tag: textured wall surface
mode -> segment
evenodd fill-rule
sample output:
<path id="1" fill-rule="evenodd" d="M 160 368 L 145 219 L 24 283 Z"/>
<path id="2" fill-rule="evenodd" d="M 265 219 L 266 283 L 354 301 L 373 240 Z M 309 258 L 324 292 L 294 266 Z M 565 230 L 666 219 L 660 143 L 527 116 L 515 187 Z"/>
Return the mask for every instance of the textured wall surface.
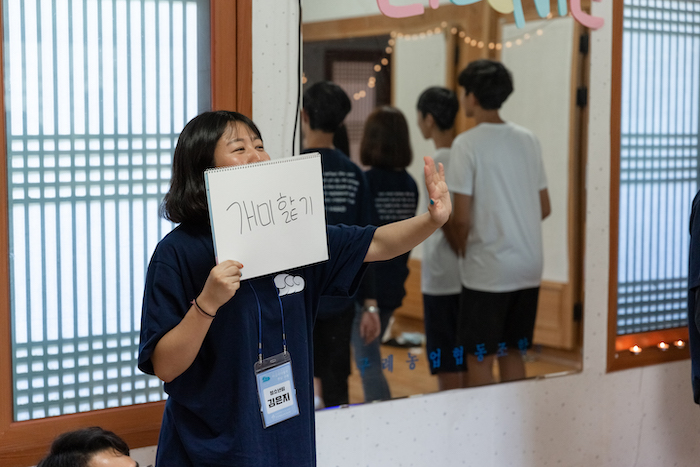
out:
<path id="1" fill-rule="evenodd" d="M 592 33 L 590 105 L 585 274 L 584 371 L 577 375 L 513 383 L 491 387 L 454 391 L 362 406 L 320 412 L 317 416 L 318 466 L 356 467 L 361 466 L 519 466 L 700 466 L 700 411 L 692 402 L 688 361 L 605 374 L 605 354 L 607 323 L 608 262 L 610 80 L 612 1 L 593 2 L 593 13 L 606 19 L 605 27 Z M 256 0 L 254 4 L 254 118 L 260 125 L 271 153 L 278 147 L 290 147 L 296 99 L 296 1 Z"/>

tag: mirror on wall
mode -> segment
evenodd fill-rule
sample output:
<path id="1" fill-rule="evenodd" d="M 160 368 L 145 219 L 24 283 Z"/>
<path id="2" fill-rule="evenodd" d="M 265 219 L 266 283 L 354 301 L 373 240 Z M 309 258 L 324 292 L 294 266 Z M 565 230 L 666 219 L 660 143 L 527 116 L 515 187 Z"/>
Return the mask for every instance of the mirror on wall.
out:
<path id="1" fill-rule="evenodd" d="M 533 5 L 524 5 L 526 22 L 523 28 L 515 26 L 512 15 L 497 13 L 485 1 L 459 7 L 448 1 L 440 2 L 439 8 L 430 9 L 426 0 L 423 15 L 404 18 L 388 18 L 380 13 L 376 0 L 345 2 L 338 0 L 302 0 L 304 89 L 318 81 L 329 80 L 338 83 L 351 99 L 353 107 L 345 122 L 349 141 L 347 150 L 351 159 L 360 165 L 359 146 L 366 118 L 377 106 L 390 105 L 399 109 L 408 121 L 414 159 L 408 171 L 419 184 L 423 181 L 422 156 L 435 154 L 433 142 L 424 139 L 417 124 L 416 102 L 421 92 L 431 86 L 443 86 L 458 92 L 457 75 L 472 59 L 485 58 L 500 59 L 513 74 L 515 91 L 502 107 L 502 118 L 527 127 L 537 135 L 541 143 L 553 214 L 543 222 L 544 270 L 532 348 L 523 355 L 527 378 L 534 378 L 573 373 L 581 369 L 580 323 L 582 318 L 581 265 L 583 209 L 581 180 L 585 137 L 584 121 L 585 103 L 580 101 L 587 77 L 585 54 L 579 53 L 582 27 L 569 16 L 558 17 L 555 1 L 549 18 L 540 18 Z M 430 373 L 431 356 L 426 353 L 424 338 L 423 303 L 420 285 L 421 246 L 412 251 L 409 261 L 410 274 L 405 284 L 406 296 L 382 339 L 381 352 L 383 370 L 393 398 L 436 392 L 439 388 L 437 377 Z M 360 370 L 354 363 L 349 382 L 350 404 L 365 402 Z M 460 108 L 454 134 L 465 131 L 474 125 Z M 494 368 L 494 380 L 500 380 L 496 364 Z M 418 212 L 427 202 L 421 198 Z"/>

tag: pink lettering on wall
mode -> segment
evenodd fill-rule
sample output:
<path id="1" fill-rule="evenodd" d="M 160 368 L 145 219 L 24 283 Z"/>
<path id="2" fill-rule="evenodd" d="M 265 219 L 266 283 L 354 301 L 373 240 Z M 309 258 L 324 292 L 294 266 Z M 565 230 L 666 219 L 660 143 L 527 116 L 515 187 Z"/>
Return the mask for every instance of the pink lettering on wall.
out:
<path id="1" fill-rule="evenodd" d="M 395 18 L 402 18 L 422 15 L 425 10 L 423 5 L 419 3 L 399 6 L 391 4 L 391 0 L 376 0 L 381 13 L 388 17 Z M 584 26 L 594 29 L 600 29 L 604 24 L 603 18 L 593 16 L 581 10 L 581 0 L 569 0 L 570 8 L 572 14 L 575 19 Z M 520 28 L 524 27 L 524 17 L 522 5 L 522 0 L 512 0 L 513 4 L 513 10 L 516 26 Z M 545 17 L 549 12 L 548 0 L 534 0 L 537 11 L 540 17 Z M 558 12 L 561 17 L 566 14 L 566 0 L 558 0 Z M 465 5 L 479 2 L 480 0 L 451 0 L 452 3 L 458 5 Z M 436 9 L 439 7 L 439 0 L 430 0 L 429 4 L 431 8 Z M 602 0 L 592 0 L 600 2 Z"/>
<path id="2" fill-rule="evenodd" d="M 570 0 L 570 6 L 572 14 L 576 20 L 584 26 L 588 27 L 592 29 L 598 29 L 602 27 L 604 23 L 603 19 L 599 17 L 595 17 L 588 14 L 582 11 L 580 3 L 580 0 Z M 602 0 L 592 0 L 600 2 Z"/>
<path id="3" fill-rule="evenodd" d="M 424 12 L 424 6 L 419 3 L 401 6 L 396 6 L 391 4 L 391 0 L 377 0 L 377 3 L 380 10 L 385 16 L 393 18 L 402 18 L 414 16 L 421 16 Z M 433 9 L 438 9 L 440 0 L 430 0 L 430 7 Z"/>

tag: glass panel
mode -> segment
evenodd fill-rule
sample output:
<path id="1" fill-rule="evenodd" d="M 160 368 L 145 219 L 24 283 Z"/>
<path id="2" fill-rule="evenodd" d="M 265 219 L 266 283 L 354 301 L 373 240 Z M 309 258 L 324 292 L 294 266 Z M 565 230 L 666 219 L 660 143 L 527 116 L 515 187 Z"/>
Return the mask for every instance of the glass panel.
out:
<path id="1" fill-rule="evenodd" d="M 143 287 L 146 267 L 156 243 L 173 227 L 158 216 L 158 206 L 169 185 L 171 157 L 180 130 L 188 120 L 210 105 L 209 68 L 209 2 L 205 0 L 31 0 L 3 0 L 8 185 L 12 311 L 12 355 L 14 367 L 14 419 L 18 421 L 161 400 L 166 397 L 159 380 L 136 369 Z"/>
<path id="2" fill-rule="evenodd" d="M 700 4 L 696 1 L 681 1 L 677 2 L 626 0 L 624 11 L 622 98 L 618 294 L 617 335 L 686 326 L 686 306 L 688 239 L 688 220 L 690 204 L 697 189 L 698 176 L 700 80 Z"/>

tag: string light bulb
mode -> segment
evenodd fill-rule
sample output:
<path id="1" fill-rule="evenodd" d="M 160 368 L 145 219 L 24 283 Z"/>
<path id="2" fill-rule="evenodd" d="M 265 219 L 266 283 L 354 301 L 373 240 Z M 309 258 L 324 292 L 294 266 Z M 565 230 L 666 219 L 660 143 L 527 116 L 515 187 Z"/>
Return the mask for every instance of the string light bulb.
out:
<path id="1" fill-rule="evenodd" d="M 669 349 L 670 347 L 671 346 L 667 343 L 663 341 L 662 341 L 658 343 L 657 346 L 660 350 L 665 351 Z"/>
<path id="2" fill-rule="evenodd" d="M 679 339 L 675 341 L 674 344 L 678 349 L 682 349 L 684 348 L 686 344 L 684 340 Z"/>
<path id="3" fill-rule="evenodd" d="M 632 354 L 637 355 L 641 354 L 642 352 L 642 348 L 636 344 L 634 346 L 629 349 Z"/>
<path id="4" fill-rule="evenodd" d="M 466 44 L 476 48 L 482 49 L 486 47 L 491 50 L 501 51 L 504 47 L 509 48 L 522 45 L 527 40 L 534 36 L 529 33 L 525 33 L 520 37 L 501 42 L 487 42 L 468 36 L 466 32 L 460 29 L 456 26 L 449 27 L 447 21 L 442 21 L 439 26 L 432 27 L 421 32 L 413 33 L 404 33 L 395 30 L 390 32 L 390 37 L 384 50 L 386 55 L 390 56 L 393 52 L 396 45 L 396 39 L 402 39 L 408 41 L 414 41 L 424 39 L 443 32 L 457 36 Z M 382 71 L 382 66 L 388 66 L 390 58 L 385 56 L 373 68 L 374 72 L 378 73 Z M 367 83 L 367 88 L 374 88 L 376 85 L 376 78 L 370 77 Z M 363 91 L 362 93 L 356 93 L 353 97 L 357 100 L 364 98 L 367 94 Z M 541 37 L 544 33 L 543 29 L 538 29 L 535 34 Z M 301 77 L 304 84 L 308 81 L 305 76 Z M 549 19 L 553 16 L 550 14 Z"/>

